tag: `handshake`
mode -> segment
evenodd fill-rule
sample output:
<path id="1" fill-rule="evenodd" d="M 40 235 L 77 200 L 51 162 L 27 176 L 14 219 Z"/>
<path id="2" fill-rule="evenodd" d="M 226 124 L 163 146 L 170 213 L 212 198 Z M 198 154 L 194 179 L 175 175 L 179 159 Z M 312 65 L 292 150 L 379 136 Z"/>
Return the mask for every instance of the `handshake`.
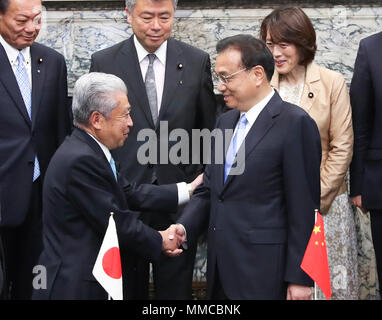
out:
<path id="1" fill-rule="evenodd" d="M 184 251 L 179 248 L 186 240 L 186 235 L 184 227 L 180 224 L 172 224 L 168 229 L 163 231 L 159 231 L 162 237 L 162 250 L 167 256 L 174 257 L 179 255 Z M 203 174 L 199 174 L 189 185 L 190 189 L 190 197 L 195 189 L 203 182 Z"/>
<path id="2" fill-rule="evenodd" d="M 159 231 L 162 237 L 162 251 L 167 255 L 171 257 L 174 257 L 180 255 L 183 251 L 183 250 L 179 248 L 185 241 L 186 240 L 186 236 L 184 227 L 180 224 L 173 224 L 167 229 L 163 231 Z"/>

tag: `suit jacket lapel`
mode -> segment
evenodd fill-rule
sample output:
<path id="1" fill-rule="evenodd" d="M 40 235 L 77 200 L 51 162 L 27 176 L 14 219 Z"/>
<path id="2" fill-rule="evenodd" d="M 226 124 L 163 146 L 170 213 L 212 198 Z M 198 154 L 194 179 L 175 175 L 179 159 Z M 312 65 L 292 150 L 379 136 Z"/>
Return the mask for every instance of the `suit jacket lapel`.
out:
<path id="1" fill-rule="evenodd" d="M 154 124 L 152 118 L 149 102 L 147 96 L 143 78 L 139 63 L 138 58 L 133 39 L 133 35 L 130 38 L 126 40 L 125 44 L 122 49 L 123 56 L 123 61 L 116 61 L 115 63 L 125 67 L 125 71 L 124 69 L 121 78 L 129 85 L 129 95 L 134 95 L 138 103 L 138 107 L 142 109 L 150 125 L 154 128 Z"/>
<path id="2" fill-rule="evenodd" d="M 44 64 L 45 56 L 41 53 L 40 53 L 36 46 L 32 45 L 31 48 L 31 56 L 32 88 L 32 130 L 35 125 L 38 111 L 39 109 L 41 98 L 43 94 L 43 86 L 45 78 L 46 72 L 46 61 Z"/>
<path id="3" fill-rule="evenodd" d="M 277 117 L 281 111 L 282 101 L 280 97 L 276 91 L 271 99 L 261 112 L 249 131 L 244 141 L 245 153 L 244 161 L 238 161 L 237 172 L 245 172 L 245 164 L 251 154 L 262 139 L 267 133 L 274 124 Z M 225 184 L 224 185 L 223 190 L 227 188 L 227 187 L 235 177 L 235 175 L 229 175 Z M 243 152 L 243 144 L 239 149 L 238 153 Z"/>
<path id="4" fill-rule="evenodd" d="M 315 63 L 310 63 L 306 69 L 306 73 L 305 82 L 301 99 L 299 106 L 304 109 L 308 114 L 316 98 L 318 97 L 320 85 L 320 75 L 319 68 Z M 280 86 L 279 79 L 279 73 L 275 70 L 274 74 L 271 81 L 271 86 L 278 90 Z"/>
<path id="5" fill-rule="evenodd" d="M 319 68 L 316 64 L 312 63 L 307 66 L 306 72 L 306 76 L 304 88 L 301 99 L 300 104 L 301 108 L 302 108 L 308 113 L 309 113 L 311 108 L 319 94 L 320 84 L 320 75 Z"/>
<path id="6" fill-rule="evenodd" d="M 4 49 L 0 43 L 0 80 L 3 84 L 9 95 L 14 102 L 17 108 L 24 118 L 27 124 L 31 127 L 31 122 L 23 99 L 16 79 L 8 58 Z M 2 112 L 7 112 L 3 110 Z"/>
<path id="7" fill-rule="evenodd" d="M 183 74 L 183 68 L 179 68 L 179 66 L 184 64 L 181 53 L 181 49 L 174 40 L 170 38 L 167 44 L 167 52 L 165 73 L 165 77 L 163 93 L 161 105 L 159 115 L 159 121 L 163 117 L 167 110 L 171 100 L 176 92 L 176 89 L 182 78 Z"/>

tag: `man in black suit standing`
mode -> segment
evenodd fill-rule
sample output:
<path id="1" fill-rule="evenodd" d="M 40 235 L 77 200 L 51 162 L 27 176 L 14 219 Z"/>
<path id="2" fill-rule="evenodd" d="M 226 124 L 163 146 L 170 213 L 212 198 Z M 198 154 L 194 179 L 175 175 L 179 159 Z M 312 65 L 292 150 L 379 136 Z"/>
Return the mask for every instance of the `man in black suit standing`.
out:
<path id="1" fill-rule="evenodd" d="M 37 264 L 37 260 L 42 248 L 41 221 L 41 192 L 44 175 L 50 159 L 57 148 L 71 129 L 71 114 L 67 104 L 67 72 L 64 57 L 55 51 L 35 42 L 41 26 L 42 5 L 40 0 L 0 0 L 0 105 L 1 109 L 0 124 L 0 190 L 1 212 L 0 228 L 4 247 L 7 276 L 7 288 L 11 299 L 29 299 L 32 291 L 33 267 Z"/>
<path id="2" fill-rule="evenodd" d="M 119 175 L 110 151 L 122 145 L 127 138 L 133 123 L 130 114 L 130 107 L 124 82 L 114 75 L 99 73 L 88 73 L 77 80 L 73 93 L 73 112 L 75 128 L 72 134 L 66 138 L 53 157 L 47 170 L 43 191 L 43 224 L 44 248 L 38 263 L 46 268 L 46 288 L 39 288 L 34 291 L 34 299 L 107 299 L 107 293 L 91 274 L 107 227 L 110 212 L 113 212 L 121 253 L 123 281 L 126 285 L 124 295 L 125 299 L 135 299 L 134 261 L 138 255 L 152 261 L 158 259 L 162 250 L 173 255 L 182 252 L 175 237 L 171 241 L 169 231 L 157 231 L 143 224 L 133 209 L 147 210 L 155 208 L 156 214 L 174 210 L 181 200 L 180 191 L 184 194 L 183 200 L 188 200 L 188 190 L 185 183 L 157 186 L 151 184 L 138 186 L 130 183 Z"/>
<path id="3" fill-rule="evenodd" d="M 177 0 L 126 0 L 127 21 L 131 24 L 134 35 L 128 39 L 111 47 L 96 53 L 92 57 L 90 70 L 115 74 L 125 81 L 130 93 L 129 98 L 133 107 L 132 114 L 135 124 L 131 131 L 130 137 L 122 148 L 115 150 L 112 154 L 120 161 L 123 174 L 131 180 L 140 183 L 166 184 L 182 181 L 192 181 L 203 169 L 202 161 L 195 163 L 191 159 L 199 154 L 202 160 L 201 150 L 191 150 L 192 142 L 192 129 L 212 129 L 215 122 L 216 104 L 211 76 L 209 54 L 170 37 L 173 25 Z M 163 255 L 158 263 L 153 264 L 153 273 L 156 299 L 190 299 L 196 245 L 194 245 L 177 258 L 169 258 Z M 188 160 L 180 163 L 167 162 L 170 148 L 176 143 L 168 140 L 168 135 L 163 135 L 163 129 L 167 127 L 169 134 L 175 129 L 183 129 L 191 139 L 187 150 L 189 155 Z M 157 158 L 147 163 L 138 158 L 141 146 L 147 143 L 137 136 L 141 129 L 151 129 L 156 138 L 149 141 L 154 150 L 158 150 Z M 140 215 L 143 221 L 158 230 L 165 229 L 176 220 L 181 212 L 169 216 L 146 214 Z M 142 278 L 139 296 L 145 300 L 148 296 L 148 262 L 142 261 L 137 267 L 137 276 Z M 163 154 L 167 155 L 166 160 L 160 161 Z"/>
<path id="4" fill-rule="evenodd" d="M 350 93 L 354 133 L 354 150 L 352 162 L 350 168 L 350 195 L 354 204 L 363 210 L 370 212 L 371 229 L 376 259 L 379 283 L 379 288 L 382 289 L 382 199 L 381 195 L 382 191 L 382 76 L 382 68 L 379 60 L 382 54 L 382 32 L 380 32 L 361 40 L 354 68 L 354 72 L 350 88 Z"/>
<path id="5" fill-rule="evenodd" d="M 215 70 L 219 80 L 218 89 L 222 93 L 227 106 L 234 109 L 220 116 L 216 127 L 223 132 L 222 136 L 226 137 L 225 131 L 234 129 L 234 136 L 222 145 L 217 144 L 211 152 L 213 158 L 218 147 L 219 153 L 224 152 L 224 163 L 212 159 L 212 164 L 206 166 L 202 184 L 195 192 L 179 221 L 185 227 L 188 243 L 194 242 L 198 233 L 208 227 L 208 253 L 207 276 L 209 297 L 213 299 L 309 299 L 313 283 L 300 266 L 314 223 L 314 211 L 320 205 L 320 173 L 321 151 L 320 136 L 316 124 L 303 109 L 283 101 L 269 84 L 274 70 L 274 60 L 265 43 L 248 35 L 238 35 L 221 40 L 217 45 L 218 54 Z"/>

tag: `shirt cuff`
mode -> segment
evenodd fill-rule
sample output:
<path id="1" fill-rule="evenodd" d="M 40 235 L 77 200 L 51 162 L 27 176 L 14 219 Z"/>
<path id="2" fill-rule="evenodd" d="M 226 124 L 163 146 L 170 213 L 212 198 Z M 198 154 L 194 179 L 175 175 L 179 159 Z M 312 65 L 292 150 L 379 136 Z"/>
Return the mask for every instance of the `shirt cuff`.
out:
<path id="1" fill-rule="evenodd" d="M 182 205 L 186 203 L 190 200 L 189 190 L 187 184 L 188 183 L 182 182 L 181 183 L 177 183 L 178 195 L 178 204 L 179 206 Z"/>

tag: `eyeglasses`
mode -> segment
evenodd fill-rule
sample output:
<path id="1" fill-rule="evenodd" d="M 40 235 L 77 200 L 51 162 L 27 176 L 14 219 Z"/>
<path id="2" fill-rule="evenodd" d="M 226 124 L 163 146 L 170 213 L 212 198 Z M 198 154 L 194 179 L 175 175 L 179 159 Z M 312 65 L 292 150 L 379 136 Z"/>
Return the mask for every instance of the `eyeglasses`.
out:
<path id="1" fill-rule="evenodd" d="M 217 76 L 218 82 L 219 82 L 223 84 L 228 84 L 229 80 L 230 79 L 234 77 L 236 75 L 244 71 L 247 71 L 248 69 L 249 68 L 245 68 L 226 76 L 218 74 L 215 71 L 216 78 Z"/>

